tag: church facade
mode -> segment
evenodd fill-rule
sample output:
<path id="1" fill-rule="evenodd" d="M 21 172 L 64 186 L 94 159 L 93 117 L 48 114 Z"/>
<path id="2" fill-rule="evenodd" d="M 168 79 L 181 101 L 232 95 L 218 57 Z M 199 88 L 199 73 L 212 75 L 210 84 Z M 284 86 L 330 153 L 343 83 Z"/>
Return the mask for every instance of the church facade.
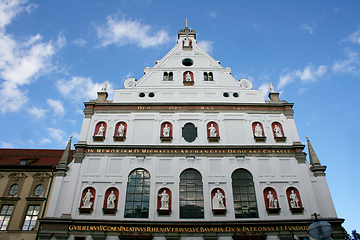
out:
<path id="1" fill-rule="evenodd" d="M 261 91 L 253 89 L 251 81 L 244 79 L 236 80 L 231 74 L 231 68 L 223 67 L 197 44 L 195 31 L 187 27 L 178 32 L 178 43 L 160 60 L 152 67 L 144 68 L 144 76 L 139 79 L 129 78 L 124 82 L 124 89 L 115 90 L 114 99 L 109 102 L 106 83 L 98 94 L 98 99 L 85 103 L 84 118 L 79 140 L 75 145 L 74 160 L 68 164 L 68 170 L 62 175 L 56 176 L 46 216 L 40 220 L 39 239 L 157 239 L 215 239 L 224 240 L 241 239 L 309 239 L 307 228 L 316 218 L 329 222 L 334 228 L 332 239 L 343 239 L 342 219 L 337 217 L 325 176 L 326 166 L 321 165 L 309 141 L 309 162 L 299 137 L 293 115 L 293 104 L 279 99 L 279 93 L 275 92 L 273 85 L 269 85 L 269 101 L 265 100 Z"/>

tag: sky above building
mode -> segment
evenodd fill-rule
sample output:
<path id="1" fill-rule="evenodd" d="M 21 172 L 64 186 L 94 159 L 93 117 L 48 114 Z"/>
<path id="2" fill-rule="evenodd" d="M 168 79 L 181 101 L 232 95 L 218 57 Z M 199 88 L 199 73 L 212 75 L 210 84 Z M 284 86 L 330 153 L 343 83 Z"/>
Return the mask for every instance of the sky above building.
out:
<path id="1" fill-rule="evenodd" d="M 97 93 L 104 82 L 108 83 L 109 100 L 112 99 L 114 89 L 121 89 L 127 77 L 142 78 L 144 67 L 151 67 L 176 44 L 178 30 L 185 28 L 185 19 L 189 20 L 188 27 L 197 31 L 197 42 L 224 67 L 230 67 L 236 79 L 246 78 L 252 81 L 255 89 L 262 89 L 267 100 L 267 87 L 272 81 L 282 100 L 294 103 L 294 115 L 301 141 L 304 145 L 308 136 L 322 164 L 328 166 L 326 173 L 329 186 L 339 218 L 346 218 L 344 226 L 349 232 L 355 229 L 359 231 L 358 216 L 360 216 L 358 174 L 357 138 L 360 134 L 359 122 L 360 60 L 360 1 L 237 1 L 142 1 L 42 0 L 32 1 L 16 0 L 8 1 L 0 0 L 0 103 L 1 129 L 0 148 L 46 148 L 63 149 L 72 134 L 74 144 L 78 141 L 83 118 L 83 103 L 97 98 Z"/>

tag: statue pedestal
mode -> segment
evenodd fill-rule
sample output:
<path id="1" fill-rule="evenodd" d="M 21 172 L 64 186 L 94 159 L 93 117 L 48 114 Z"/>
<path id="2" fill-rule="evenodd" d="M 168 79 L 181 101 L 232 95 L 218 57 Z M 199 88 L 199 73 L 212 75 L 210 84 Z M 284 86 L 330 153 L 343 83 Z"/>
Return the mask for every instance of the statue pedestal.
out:
<path id="1" fill-rule="evenodd" d="M 254 136 L 255 142 L 266 142 L 266 137 L 258 137 Z"/>
<path id="2" fill-rule="evenodd" d="M 161 142 L 171 142 L 173 138 L 171 137 L 160 137 Z"/>
<path id="3" fill-rule="evenodd" d="M 104 141 L 105 137 L 103 136 L 93 136 L 93 141 L 96 142 L 100 142 Z"/>
<path id="4" fill-rule="evenodd" d="M 193 86 L 194 85 L 194 81 L 183 81 L 184 86 Z"/>
<path id="5" fill-rule="evenodd" d="M 292 213 L 293 214 L 299 213 L 303 213 L 304 208 L 303 207 L 301 208 L 290 208 L 290 210 Z"/>
<path id="6" fill-rule="evenodd" d="M 82 214 L 91 214 L 93 210 L 92 208 L 79 208 L 79 213 Z"/>
<path id="7" fill-rule="evenodd" d="M 170 216 L 171 212 L 171 210 L 169 209 L 158 209 L 157 212 L 159 216 Z"/>
<path id="8" fill-rule="evenodd" d="M 213 209 L 212 211 L 214 216 L 225 216 L 227 211 L 227 209 Z"/>
<path id="9" fill-rule="evenodd" d="M 268 208 L 265 210 L 269 213 L 267 214 L 279 214 L 281 209 L 282 208 Z"/>
<path id="10" fill-rule="evenodd" d="M 116 142 L 124 142 L 126 138 L 126 137 L 117 136 L 113 136 L 113 140 Z"/>
<path id="11" fill-rule="evenodd" d="M 111 209 L 105 208 L 102 209 L 104 214 L 114 214 L 112 215 L 116 214 L 117 210 L 116 208 Z"/>
<path id="12" fill-rule="evenodd" d="M 278 142 L 286 142 L 286 137 L 275 137 L 275 141 Z"/>
<path id="13" fill-rule="evenodd" d="M 220 137 L 208 137 L 208 142 L 219 142 Z"/>

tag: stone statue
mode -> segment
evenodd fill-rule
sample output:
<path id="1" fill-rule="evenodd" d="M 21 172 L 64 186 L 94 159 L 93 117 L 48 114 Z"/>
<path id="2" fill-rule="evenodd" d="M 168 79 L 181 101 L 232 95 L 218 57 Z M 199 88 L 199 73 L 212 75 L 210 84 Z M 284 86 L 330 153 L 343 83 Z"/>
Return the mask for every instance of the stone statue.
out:
<path id="1" fill-rule="evenodd" d="M 216 129 L 213 125 L 212 123 L 211 126 L 207 129 L 209 129 L 209 136 L 212 137 L 217 137 Z"/>
<path id="2" fill-rule="evenodd" d="M 107 208 L 110 209 L 114 209 L 115 207 L 116 195 L 115 195 L 113 190 L 112 190 L 107 199 Z"/>
<path id="3" fill-rule="evenodd" d="M 160 210 L 169 210 L 169 196 L 166 192 L 166 190 L 165 190 L 160 194 L 159 195 L 161 203 Z"/>
<path id="4" fill-rule="evenodd" d="M 283 137 L 282 131 L 280 127 L 277 125 L 275 125 L 274 128 L 274 132 L 276 137 Z"/>
<path id="5" fill-rule="evenodd" d="M 191 76 L 189 72 L 187 72 L 185 77 L 185 81 L 192 81 Z"/>
<path id="6" fill-rule="evenodd" d="M 274 87 L 274 86 L 270 81 L 269 87 L 268 85 L 268 90 L 270 93 L 275 92 Z"/>
<path id="7" fill-rule="evenodd" d="M 88 191 L 89 192 L 87 192 L 82 200 L 83 201 L 83 205 L 82 208 L 91 208 L 93 203 L 92 204 L 91 198 L 93 198 L 94 197 L 91 192 L 89 188 Z"/>
<path id="8" fill-rule="evenodd" d="M 186 47 L 190 46 L 190 41 L 188 37 L 184 39 L 184 46 L 186 46 Z"/>
<path id="9" fill-rule="evenodd" d="M 165 125 L 163 129 L 163 137 L 170 137 L 170 128 L 167 123 L 166 125 L 165 123 Z"/>
<path id="10" fill-rule="evenodd" d="M 263 131 L 259 123 L 257 123 L 256 127 L 255 125 L 254 133 L 255 137 L 263 137 Z"/>
<path id="11" fill-rule="evenodd" d="M 106 92 L 107 90 L 107 83 L 106 82 L 102 85 L 101 92 Z"/>
<path id="12" fill-rule="evenodd" d="M 118 128 L 118 130 L 117 135 L 121 137 L 124 137 L 125 130 L 125 126 L 121 123 Z"/>
<path id="13" fill-rule="evenodd" d="M 218 189 L 214 196 L 212 200 L 213 210 L 220 209 L 226 209 L 224 204 L 224 200 L 225 196 L 221 193 L 219 189 Z"/>
<path id="14" fill-rule="evenodd" d="M 269 200 L 269 208 L 277 208 L 277 198 L 276 200 L 271 192 L 270 190 L 267 196 L 267 197 Z"/>
<path id="15" fill-rule="evenodd" d="M 291 190 L 291 193 L 289 197 L 290 199 L 290 207 L 293 208 L 300 208 L 299 205 L 299 200 L 295 192 L 293 191 L 295 190 Z"/>
<path id="16" fill-rule="evenodd" d="M 100 125 L 97 135 L 96 133 L 96 136 L 104 136 L 105 128 L 103 125 L 103 123 L 101 123 L 101 127 Z"/>

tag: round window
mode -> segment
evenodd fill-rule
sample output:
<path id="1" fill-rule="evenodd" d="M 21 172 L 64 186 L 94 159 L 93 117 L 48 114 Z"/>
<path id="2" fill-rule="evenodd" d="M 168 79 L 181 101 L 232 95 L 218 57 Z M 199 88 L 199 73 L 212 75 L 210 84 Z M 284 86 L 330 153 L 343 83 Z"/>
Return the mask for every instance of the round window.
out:
<path id="1" fill-rule="evenodd" d="M 236 92 L 234 92 L 233 95 L 233 97 L 238 98 L 239 96 L 240 95 Z"/>
<path id="2" fill-rule="evenodd" d="M 139 97 L 143 98 L 144 96 L 145 98 L 145 93 L 141 92 L 139 95 Z"/>
<path id="3" fill-rule="evenodd" d="M 185 66 L 192 66 L 194 62 L 193 61 L 193 60 L 189 58 L 185 58 L 184 60 L 183 58 L 182 64 Z"/>
<path id="4" fill-rule="evenodd" d="M 40 196 L 43 192 L 44 188 L 43 185 L 40 184 L 36 186 L 34 190 L 34 195 L 36 196 Z"/>
<path id="5" fill-rule="evenodd" d="M 9 194 L 10 196 L 14 196 L 18 191 L 19 187 L 17 184 L 13 184 L 9 189 L 8 195 Z"/>
<path id="6" fill-rule="evenodd" d="M 223 94 L 224 97 L 229 97 L 229 93 L 226 92 L 224 93 Z"/>
<path id="7" fill-rule="evenodd" d="M 152 92 L 151 92 L 147 95 L 150 97 L 154 97 L 156 95 Z"/>

